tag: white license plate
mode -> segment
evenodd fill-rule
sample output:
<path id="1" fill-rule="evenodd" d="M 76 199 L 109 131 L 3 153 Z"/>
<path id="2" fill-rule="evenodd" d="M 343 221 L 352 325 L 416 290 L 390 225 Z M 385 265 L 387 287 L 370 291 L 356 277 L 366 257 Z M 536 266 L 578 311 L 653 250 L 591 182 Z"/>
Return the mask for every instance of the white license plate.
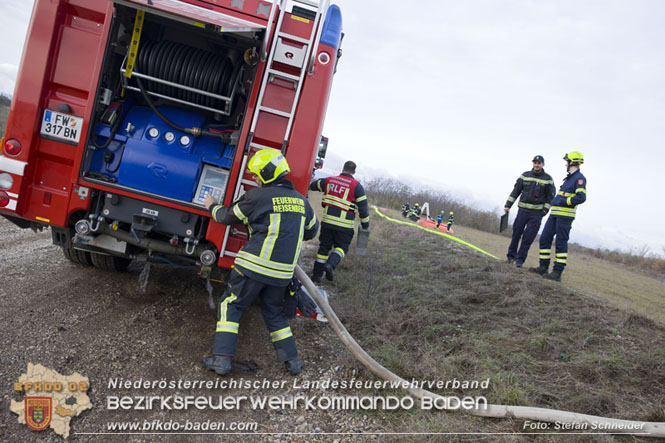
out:
<path id="1" fill-rule="evenodd" d="M 83 124 L 83 118 L 74 116 L 56 111 L 46 109 L 43 116 L 40 134 L 49 137 L 75 144 L 78 144 L 80 137 Z"/>

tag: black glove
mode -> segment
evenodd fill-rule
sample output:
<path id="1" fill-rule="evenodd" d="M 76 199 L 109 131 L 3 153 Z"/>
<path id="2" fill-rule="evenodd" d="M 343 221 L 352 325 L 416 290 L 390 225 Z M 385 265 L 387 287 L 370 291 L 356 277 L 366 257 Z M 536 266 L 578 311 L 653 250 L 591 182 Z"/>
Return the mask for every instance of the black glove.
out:
<path id="1" fill-rule="evenodd" d="M 361 225 L 362 229 L 366 230 L 369 229 L 369 222 L 364 222 L 366 223 L 361 223 Z"/>

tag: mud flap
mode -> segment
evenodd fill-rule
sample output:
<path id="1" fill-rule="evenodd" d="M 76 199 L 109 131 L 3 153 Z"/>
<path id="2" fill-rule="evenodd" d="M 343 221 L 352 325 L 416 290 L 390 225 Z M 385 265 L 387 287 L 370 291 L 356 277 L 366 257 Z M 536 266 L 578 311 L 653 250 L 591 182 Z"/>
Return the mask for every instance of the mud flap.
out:
<path id="1" fill-rule="evenodd" d="M 364 229 L 361 227 L 359 227 L 358 230 L 356 250 L 356 255 L 361 256 L 365 256 L 367 253 L 368 242 L 369 242 L 370 229 Z"/>

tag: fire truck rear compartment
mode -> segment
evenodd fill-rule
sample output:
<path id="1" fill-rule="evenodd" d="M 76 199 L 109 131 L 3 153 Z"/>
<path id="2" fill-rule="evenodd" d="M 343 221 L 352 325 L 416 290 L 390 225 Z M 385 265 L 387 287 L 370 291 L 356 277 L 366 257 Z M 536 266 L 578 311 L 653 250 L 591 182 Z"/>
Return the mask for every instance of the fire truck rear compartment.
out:
<path id="1" fill-rule="evenodd" d="M 147 12 L 141 24 L 136 9 L 116 4 L 116 13 L 103 66 L 97 104 L 92 118 L 82 170 L 83 177 L 91 181 L 189 205 L 202 205 L 206 193 L 219 200 L 223 199 L 236 148 L 238 131 L 243 121 L 247 94 L 251 89 L 255 74 L 251 59 L 260 36 L 249 32 L 230 34 L 208 25 L 196 26 Z M 131 46 L 137 21 L 142 29 L 138 47 Z"/>

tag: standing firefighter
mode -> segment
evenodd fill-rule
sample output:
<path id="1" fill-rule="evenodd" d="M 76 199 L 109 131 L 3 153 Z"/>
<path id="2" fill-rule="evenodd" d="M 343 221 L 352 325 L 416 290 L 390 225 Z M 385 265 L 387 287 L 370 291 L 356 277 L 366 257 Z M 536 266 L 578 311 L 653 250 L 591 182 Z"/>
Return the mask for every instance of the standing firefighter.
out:
<path id="1" fill-rule="evenodd" d="M 437 222 L 436 226 L 437 230 L 445 218 L 445 211 L 442 210 L 438 216 L 437 217 L 436 222 Z"/>
<path id="2" fill-rule="evenodd" d="M 513 190 L 507 200 L 504 209 L 507 214 L 519 195 L 518 213 L 513 225 L 513 232 L 507 255 L 508 263 L 515 262 L 517 267 L 521 267 L 526 260 L 530 248 L 540 228 L 542 219 L 549 211 L 551 202 L 556 190 L 552 177 L 543 170 L 544 159 L 541 155 L 537 155 L 532 159 L 533 165 L 532 170 L 524 172 L 517 180 Z"/>
<path id="3" fill-rule="evenodd" d="M 455 219 L 454 216 L 454 212 L 452 211 L 450 211 L 449 217 L 448 219 L 447 230 L 450 231 L 451 227 L 453 224 Z"/>
<path id="4" fill-rule="evenodd" d="M 572 151 L 564 156 L 568 173 L 558 192 L 551 203 L 551 212 L 540 238 L 540 265 L 536 268 L 530 268 L 529 270 L 539 274 L 550 280 L 561 281 L 561 274 L 565 268 L 568 254 L 568 241 L 572 223 L 576 214 L 576 207 L 586 201 L 586 179 L 580 170 L 580 165 L 584 163 L 583 154 L 578 151 Z M 556 235 L 556 250 L 555 263 L 551 273 L 547 273 L 550 266 L 552 241 Z"/>
<path id="5" fill-rule="evenodd" d="M 205 367 L 221 375 L 227 375 L 231 370 L 231 359 L 235 355 L 239 322 L 245 309 L 259 296 L 263 316 L 279 361 L 284 362 L 288 371 L 294 375 L 302 372 L 303 360 L 299 357 L 291 330 L 281 311 L 282 302 L 292 278 L 301 249 L 303 240 L 314 238 L 318 228 L 318 222 L 308 201 L 294 189 L 293 184 L 285 176 L 290 171 L 287 161 L 280 151 L 273 149 L 264 149 L 257 152 L 248 163 L 248 168 L 253 174 L 258 187 L 248 191 L 230 207 L 218 206 L 209 194 L 204 201 L 216 222 L 228 225 L 244 223 L 251 237 L 238 253 L 229 281 L 228 287 L 219 304 L 216 330 L 212 354 L 203 359 Z"/>
<path id="6" fill-rule="evenodd" d="M 324 192 L 322 203 L 324 210 L 319 239 L 320 243 L 312 273 L 312 280 L 319 283 L 324 272 L 327 279 L 333 281 L 334 270 L 344 257 L 352 240 L 354 233 L 355 212 L 358 211 L 362 228 L 369 229 L 369 214 L 368 203 L 363 186 L 353 176 L 356 169 L 356 163 L 347 160 L 340 175 L 316 180 L 310 184 L 309 190 Z"/>

